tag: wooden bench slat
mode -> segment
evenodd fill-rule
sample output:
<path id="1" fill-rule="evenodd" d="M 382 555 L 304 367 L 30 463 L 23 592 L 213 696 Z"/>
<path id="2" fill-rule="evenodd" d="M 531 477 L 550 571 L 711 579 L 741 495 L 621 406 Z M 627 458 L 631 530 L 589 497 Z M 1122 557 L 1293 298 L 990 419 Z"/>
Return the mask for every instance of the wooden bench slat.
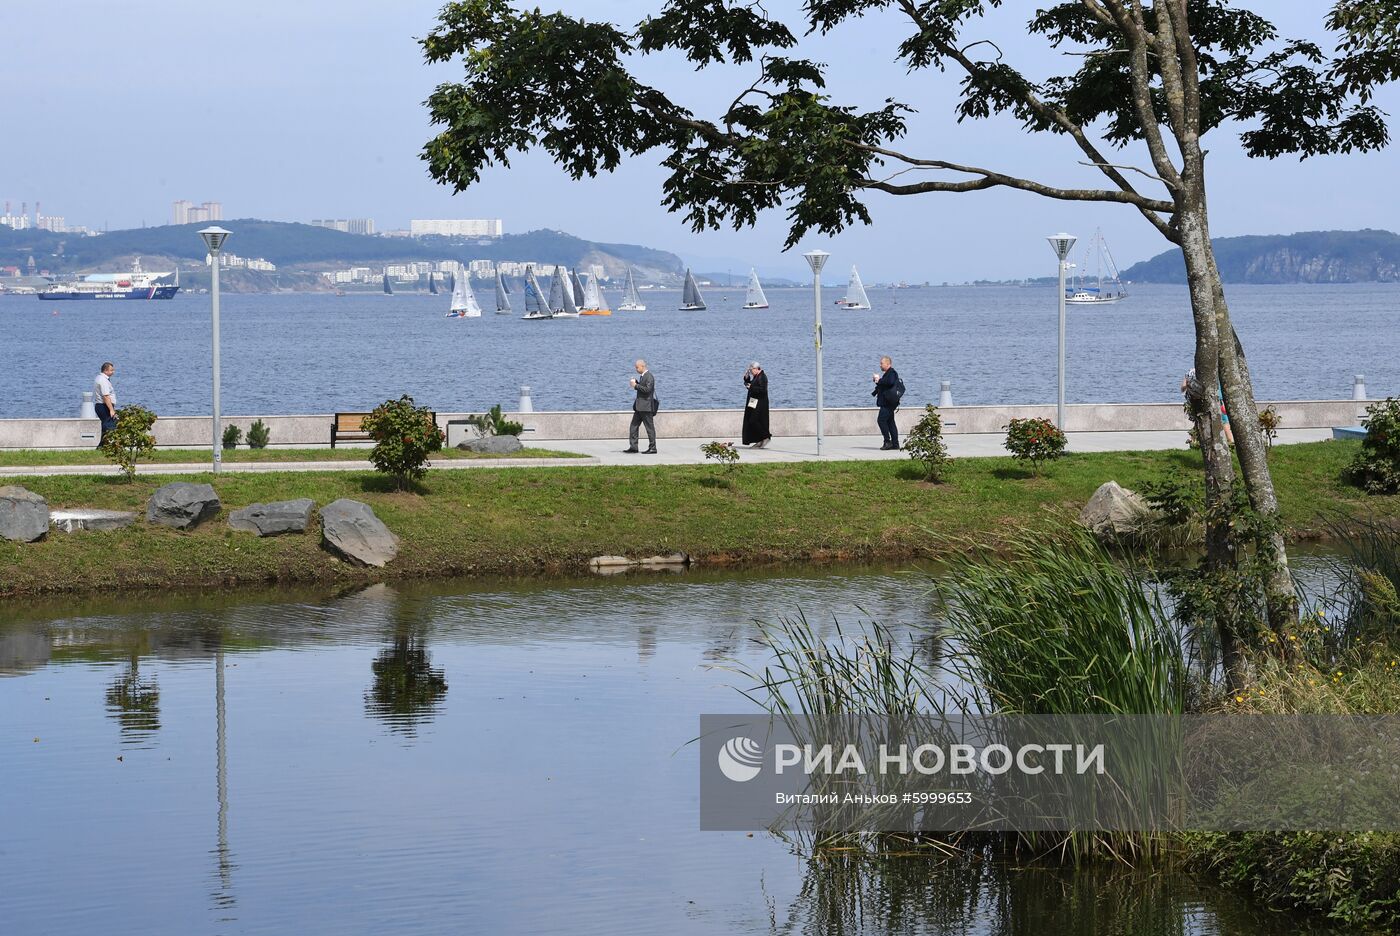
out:
<path id="1" fill-rule="evenodd" d="M 333 449 L 339 441 L 372 441 L 372 436 L 363 429 L 363 420 L 371 414 L 367 412 L 336 412 L 334 416 L 331 431 L 330 445 Z M 430 415 L 436 424 L 436 412 Z"/>

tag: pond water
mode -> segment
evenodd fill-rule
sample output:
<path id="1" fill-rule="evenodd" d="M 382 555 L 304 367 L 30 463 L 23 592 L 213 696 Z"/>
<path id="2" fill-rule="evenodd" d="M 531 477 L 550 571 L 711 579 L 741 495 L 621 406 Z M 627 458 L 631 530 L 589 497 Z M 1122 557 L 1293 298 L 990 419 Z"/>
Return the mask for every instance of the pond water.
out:
<path id="1" fill-rule="evenodd" d="M 1251 934 L 1298 933 L 1300 921 L 1251 909 L 1238 897 L 1182 875 L 1012 869 L 969 863 L 813 861 L 771 836 L 698 831 L 698 768 L 693 739 L 700 713 L 753 710 L 735 689 L 741 678 L 712 666 L 727 657 L 762 663 L 754 622 L 802 612 L 814 623 L 868 619 L 911 629 L 928 621 L 928 597 L 921 577 L 878 569 L 780 570 L 757 575 L 711 573 L 543 583 L 476 582 L 368 589 L 354 593 L 165 597 L 0 609 L 0 934 L 567 933 Z"/>

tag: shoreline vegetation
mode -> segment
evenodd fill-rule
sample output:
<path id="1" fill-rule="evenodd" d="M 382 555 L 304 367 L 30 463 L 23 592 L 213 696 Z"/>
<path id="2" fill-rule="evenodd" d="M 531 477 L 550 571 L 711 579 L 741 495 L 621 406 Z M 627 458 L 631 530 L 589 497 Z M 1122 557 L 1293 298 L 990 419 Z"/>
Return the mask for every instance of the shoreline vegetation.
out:
<path id="1" fill-rule="evenodd" d="M 731 472 L 711 466 L 493 468 L 431 472 L 413 491 L 395 491 L 392 481 L 371 471 L 275 472 L 188 475 L 184 479 L 212 483 L 223 502 L 220 516 L 187 533 L 145 524 L 108 532 L 51 533 L 42 542 L 21 544 L 0 540 L 0 601 L 44 594 L 110 593 L 146 589 L 341 584 L 470 576 L 544 576 L 584 572 L 591 557 L 607 554 L 640 557 L 684 551 L 699 565 L 755 565 L 800 562 L 936 560 L 947 554 L 950 539 L 972 548 L 997 549 L 1027 527 L 1073 518 L 1098 486 L 1111 478 L 1132 489 L 1194 475 L 1199 469 L 1199 452 L 1181 451 L 1069 454 L 1038 477 L 1010 458 L 959 458 L 942 485 L 924 482 L 916 465 L 893 461 L 743 465 Z M 1359 443 L 1323 442 L 1278 447 L 1271 456 L 1288 537 L 1295 542 L 1326 539 L 1329 519 L 1343 513 L 1365 514 L 1387 522 L 1400 520 L 1400 497 L 1369 497 L 1340 480 Z M 342 497 L 364 500 L 401 540 L 399 557 L 384 570 L 358 569 L 322 550 L 316 521 L 309 532 L 263 539 L 228 528 L 226 514 L 249 504 L 309 497 L 320 507 Z M 129 483 L 108 474 L 4 477 L 48 499 L 50 509 L 94 508 L 135 511 L 141 518 L 151 492 L 177 476 L 139 476 Z"/>

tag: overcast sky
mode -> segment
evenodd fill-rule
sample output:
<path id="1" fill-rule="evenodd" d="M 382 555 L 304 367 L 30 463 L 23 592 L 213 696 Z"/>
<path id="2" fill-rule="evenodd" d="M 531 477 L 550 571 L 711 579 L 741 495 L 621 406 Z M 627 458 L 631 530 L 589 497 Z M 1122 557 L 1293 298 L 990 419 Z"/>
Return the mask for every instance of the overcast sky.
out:
<path id="1" fill-rule="evenodd" d="M 705 270 L 747 265 L 796 275 L 806 265 L 780 253 L 786 227 L 779 212 L 753 230 L 693 233 L 659 206 L 657 155 L 630 161 L 613 176 L 576 184 L 539 154 L 520 158 L 459 197 L 429 181 L 418 153 L 431 132 L 422 103 L 436 83 L 456 77 L 456 68 L 423 66 L 416 40 L 432 28 L 439 0 L 249 0 L 191 3 L 180 0 L 48 0 L 0 5 L 0 200 L 36 202 L 73 224 L 114 228 L 167 223 L 173 199 L 222 201 L 226 218 L 372 217 L 382 230 L 425 217 L 502 217 L 508 232 L 555 227 L 593 240 L 638 243 L 675 251 Z M 868 279 L 953 280 L 1050 274 L 1055 264 L 1042 236 L 1063 229 L 1086 236 L 1100 225 L 1123 266 L 1167 247 L 1132 209 L 1052 202 L 1008 191 L 898 198 L 871 194 L 875 225 L 803 243 L 832 251 L 834 269 L 858 263 Z M 904 150 L 1084 186 L 1098 182 L 1065 141 L 1024 135 L 1009 119 L 959 125 L 950 117 L 955 77 L 929 71 L 910 78 L 892 57 L 903 24 L 876 16 L 825 37 L 805 40 L 800 53 L 832 64 L 830 87 L 840 103 L 874 106 L 890 95 L 918 108 Z M 1397 228 L 1400 151 L 1300 162 L 1245 160 L 1229 132 L 1218 131 L 1211 139 L 1210 196 L 1215 236 L 1364 227 Z M 750 81 L 745 70 L 696 78 L 683 60 L 651 59 L 642 64 L 647 81 L 674 90 L 699 112 L 713 114 Z M 1031 4 L 1012 2 L 1015 13 L 997 16 L 986 34 L 1035 71 L 1059 66 L 1059 58 L 1023 33 Z M 1320 0 L 1253 0 L 1290 35 L 1323 38 Z M 662 0 L 552 0 L 568 12 L 631 24 Z M 797 8 L 793 0 L 769 0 L 775 16 Z M 1380 103 L 1400 112 L 1400 94 L 1390 90 Z"/>

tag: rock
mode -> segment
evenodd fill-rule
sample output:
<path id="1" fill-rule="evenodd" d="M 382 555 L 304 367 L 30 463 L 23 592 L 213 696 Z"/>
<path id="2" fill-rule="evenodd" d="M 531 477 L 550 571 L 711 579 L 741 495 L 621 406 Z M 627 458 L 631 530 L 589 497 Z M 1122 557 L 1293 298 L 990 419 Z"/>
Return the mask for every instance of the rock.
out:
<path id="1" fill-rule="evenodd" d="M 1108 481 L 1099 487 L 1091 497 L 1081 512 L 1079 522 L 1097 535 L 1130 533 L 1136 531 L 1151 514 L 1151 510 L 1137 493 L 1122 487 L 1114 481 Z"/>
<path id="2" fill-rule="evenodd" d="M 285 533 L 302 533 L 307 529 L 315 502 L 308 498 L 260 504 L 256 503 L 232 512 L 228 520 L 229 526 L 236 530 L 256 533 L 260 537 L 274 536 Z"/>
<path id="3" fill-rule="evenodd" d="M 148 522 L 177 529 L 192 529 L 218 513 L 221 508 L 220 500 L 211 485 L 185 482 L 174 482 L 158 488 L 148 502 L 146 515 Z"/>
<path id="4" fill-rule="evenodd" d="M 638 561 L 638 564 L 645 568 L 655 568 L 681 566 L 689 566 L 690 558 L 688 554 L 680 552 L 670 554 L 658 555 L 644 558 Z"/>
<path id="5" fill-rule="evenodd" d="M 137 514 L 131 512 L 93 509 L 55 510 L 50 513 L 50 522 L 53 528 L 59 531 L 69 533 L 80 531 L 110 531 L 130 526 L 135 522 Z"/>
<path id="6" fill-rule="evenodd" d="M 590 561 L 590 566 L 596 568 L 601 568 L 624 567 L 633 565 L 636 561 L 625 556 L 611 555 L 594 556 Z"/>
<path id="7" fill-rule="evenodd" d="M 469 439 L 458 444 L 456 449 L 483 454 L 510 454 L 520 451 L 524 447 L 517 436 L 511 435 L 490 435 L 474 439 Z"/>
<path id="8" fill-rule="evenodd" d="M 18 485 L 0 487 L 0 535 L 8 540 L 19 542 L 32 542 L 43 538 L 49 530 L 49 513 L 47 501 L 42 497 Z"/>
<path id="9" fill-rule="evenodd" d="M 323 546 L 356 563 L 369 566 L 382 567 L 397 556 L 398 539 L 375 515 L 369 505 L 349 499 L 339 499 L 321 509 Z"/>

